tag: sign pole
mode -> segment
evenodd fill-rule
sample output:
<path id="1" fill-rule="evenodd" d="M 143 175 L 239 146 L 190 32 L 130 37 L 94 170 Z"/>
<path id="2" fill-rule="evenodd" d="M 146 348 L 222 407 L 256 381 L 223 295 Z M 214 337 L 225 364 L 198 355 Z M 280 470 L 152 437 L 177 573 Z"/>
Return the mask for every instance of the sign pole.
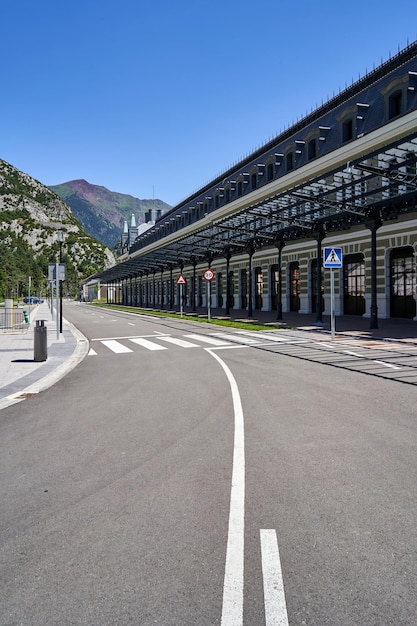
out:
<path id="1" fill-rule="evenodd" d="M 334 339 L 335 337 L 335 312 L 334 291 L 334 268 L 331 268 L 331 322 L 331 338 Z"/>
<path id="2" fill-rule="evenodd" d="M 181 319 L 183 316 L 183 287 L 186 283 L 186 280 L 182 274 L 180 274 L 180 275 L 176 281 L 176 284 L 179 285 L 179 289 L 180 309 L 180 313 Z"/>
<path id="3" fill-rule="evenodd" d="M 211 315 L 211 281 L 207 281 L 208 291 L 208 304 L 207 308 L 208 316 L 208 320 L 210 323 Z"/>
<path id="4" fill-rule="evenodd" d="M 335 305 L 334 282 L 334 268 L 343 268 L 343 257 L 342 248 L 338 247 L 325 247 L 323 257 L 323 267 L 331 269 L 331 294 L 330 305 L 331 307 L 330 312 L 331 334 L 331 338 L 334 339 L 335 335 Z"/>
<path id="5" fill-rule="evenodd" d="M 203 279 L 208 283 L 206 292 L 207 294 L 207 313 L 208 321 L 210 321 L 211 317 L 211 282 L 214 278 L 215 276 L 215 272 L 210 268 L 209 268 L 203 271 Z"/>
<path id="6" fill-rule="evenodd" d="M 59 307 L 59 265 L 57 262 L 55 265 L 55 275 L 56 281 L 55 279 L 56 301 L 56 339 L 59 340 L 59 313 L 58 315 Z"/>

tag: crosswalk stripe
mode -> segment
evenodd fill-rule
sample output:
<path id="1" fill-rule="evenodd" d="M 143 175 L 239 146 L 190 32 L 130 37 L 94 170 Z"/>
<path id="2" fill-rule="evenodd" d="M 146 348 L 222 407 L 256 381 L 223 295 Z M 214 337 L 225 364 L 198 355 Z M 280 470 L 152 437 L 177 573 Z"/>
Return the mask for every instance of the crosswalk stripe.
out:
<path id="1" fill-rule="evenodd" d="M 166 346 L 163 346 L 143 338 L 131 338 L 130 341 L 143 347 L 151 351 L 164 350 L 168 349 L 167 348 Z"/>
<path id="2" fill-rule="evenodd" d="M 259 341 L 250 337 L 239 335 L 237 333 L 232 336 L 227 334 L 228 333 L 211 333 L 212 335 L 226 339 L 230 341 L 246 344 L 251 345 L 249 344 L 254 344 L 259 343 Z"/>
<path id="3" fill-rule="evenodd" d="M 168 336 L 160 336 L 159 339 L 178 346 L 185 348 L 200 347 L 197 344 L 177 338 Z"/>
<path id="4" fill-rule="evenodd" d="M 189 335 L 184 335 L 185 337 L 206 343 L 213 345 L 219 346 L 230 345 L 230 343 L 221 339 L 217 339 L 213 337 L 203 336 L 195 334 L 187 334 Z"/>
<path id="5" fill-rule="evenodd" d="M 133 352 L 131 349 L 126 346 L 115 340 L 105 340 L 101 342 L 103 344 L 115 353 L 124 353 Z"/>
<path id="6" fill-rule="evenodd" d="M 251 333 L 248 331 L 238 331 L 238 333 L 243 335 L 252 337 L 263 341 L 267 340 L 268 341 L 286 343 L 290 342 L 293 343 L 297 342 L 298 343 L 307 341 L 303 339 L 291 337 L 281 335 L 255 332 L 256 333 Z"/>

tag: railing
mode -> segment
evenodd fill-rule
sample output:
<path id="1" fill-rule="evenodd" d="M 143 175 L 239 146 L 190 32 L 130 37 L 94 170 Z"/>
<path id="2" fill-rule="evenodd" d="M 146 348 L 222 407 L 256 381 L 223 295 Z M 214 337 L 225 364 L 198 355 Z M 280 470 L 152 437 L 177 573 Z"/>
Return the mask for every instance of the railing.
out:
<path id="1" fill-rule="evenodd" d="M 28 328 L 29 319 L 26 310 L 20 310 L 13 308 L 9 309 L 0 309 L 0 332 L 23 331 Z"/>

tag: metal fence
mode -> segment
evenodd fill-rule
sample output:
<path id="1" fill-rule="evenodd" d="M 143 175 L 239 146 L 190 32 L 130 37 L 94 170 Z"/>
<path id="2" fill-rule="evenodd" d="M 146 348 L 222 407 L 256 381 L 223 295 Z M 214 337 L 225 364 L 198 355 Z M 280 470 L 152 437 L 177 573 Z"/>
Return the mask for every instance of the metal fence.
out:
<path id="1" fill-rule="evenodd" d="M 28 328 L 29 319 L 26 310 L 11 308 L 9 309 L 0 309 L 0 332 L 23 331 Z"/>

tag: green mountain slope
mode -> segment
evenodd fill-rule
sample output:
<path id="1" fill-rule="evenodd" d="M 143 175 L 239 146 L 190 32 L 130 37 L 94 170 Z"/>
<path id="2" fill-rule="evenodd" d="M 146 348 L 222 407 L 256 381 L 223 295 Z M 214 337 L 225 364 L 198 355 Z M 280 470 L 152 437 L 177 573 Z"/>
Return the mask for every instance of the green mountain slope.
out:
<path id="1" fill-rule="evenodd" d="M 45 294 L 48 286 L 48 264 L 58 262 L 60 253 L 59 230 L 64 234 L 61 250 L 62 260 L 67 266 L 67 279 L 66 290 L 74 295 L 78 293 L 80 280 L 89 276 L 99 270 L 115 264 L 113 253 L 101 243 L 87 234 L 68 206 L 54 193 L 44 185 L 0 159 L 0 297 L 18 297 L 27 293 L 28 276 L 32 276 L 32 294 Z"/>
<path id="2" fill-rule="evenodd" d="M 80 179 L 53 186 L 49 188 L 70 206 L 75 216 L 81 223 L 88 233 L 112 248 L 116 245 L 122 233 L 124 220 L 130 221 L 132 213 L 135 215 L 137 224 L 145 222 L 147 213 L 154 210 L 159 210 L 163 213 L 170 209 L 170 205 L 158 199 L 139 199 L 127 194 L 118 193 L 109 190 L 105 187 L 91 184 L 84 180 Z"/>

